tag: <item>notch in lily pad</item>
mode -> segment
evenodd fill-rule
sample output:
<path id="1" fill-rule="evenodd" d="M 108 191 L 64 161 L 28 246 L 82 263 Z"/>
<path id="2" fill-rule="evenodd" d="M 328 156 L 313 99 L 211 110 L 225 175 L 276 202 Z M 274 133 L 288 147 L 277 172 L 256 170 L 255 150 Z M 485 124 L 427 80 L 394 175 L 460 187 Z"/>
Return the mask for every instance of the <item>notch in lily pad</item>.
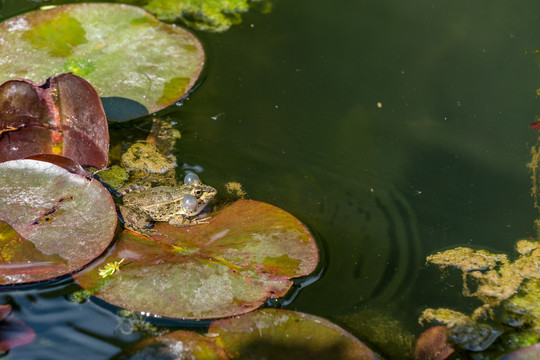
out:
<path id="1" fill-rule="evenodd" d="M 158 111 L 174 103 L 187 94 L 194 85 L 204 65 L 204 53 L 201 43 L 190 33 L 179 26 L 162 23 L 142 8 L 121 4 L 99 3 L 86 3 L 65 5 L 23 14 L 0 23 L 0 51 L 2 58 L 0 65 L 0 83 L 11 79 L 24 78 L 37 82 L 52 75 L 68 72 L 83 77 L 93 85 L 104 102 L 109 120 L 126 120 Z M 122 112 L 115 111 L 118 106 L 122 107 Z"/>
<path id="2" fill-rule="evenodd" d="M 165 317 L 185 319 L 212 319 L 247 313 L 261 306 L 268 297 L 279 298 L 284 296 L 292 286 L 292 279 L 307 276 L 315 270 L 318 262 L 318 249 L 310 232 L 298 219 L 283 210 L 268 204 L 251 200 L 240 200 L 220 210 L 205 224 L 183 227 L 177 227 L 164 223 L 157 223 L 153 230 L 158 234 L 147 237 L 125 230 L 108 256 L 84 271 L 74 275 L 75 280 L 84 288 L 108 303 L 131 310 Z M 104 279 L 98 273 L 124 259 L 118 270 Z"/>

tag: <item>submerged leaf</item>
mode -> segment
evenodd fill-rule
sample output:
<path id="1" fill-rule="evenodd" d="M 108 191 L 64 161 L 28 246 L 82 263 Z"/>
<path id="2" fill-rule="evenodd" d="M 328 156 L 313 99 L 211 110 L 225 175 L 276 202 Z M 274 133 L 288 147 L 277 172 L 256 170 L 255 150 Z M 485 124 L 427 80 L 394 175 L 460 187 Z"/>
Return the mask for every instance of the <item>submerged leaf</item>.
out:
<path id="1" fill-rule="evenodd" d="M 70 273 L 82 267 L 100 255 L 108 246 L 112 240 L 116 224 L 116 213 L 114 204 L 110 195 L 100 182 L 47 162 L 32 160 L 14 160 L 0 164 L 0 220 L 0 284 L 9 284 L 24 283 L 49 279 Z"/>
<path id="2" fill-rule="evenodd" d="M 267 297 L 283 297 L 292 285 L 291 278 L 306 276 L 314 270 L 318 261 L 318 251 L 313 238 L 304 225 L 289 213 L 271 205 L 255 201 L 241 200 L 221 210 L 205 224 L 181 228 L 164 223 L 157 223 L 154 230 L 162 235 L 154 235 L 149 238 L 140 236 L 129 231 L 124 231 L 111 254 L 92 269 L 75 275 L 76 280 L 84 289 L 94 290 L 97 297 L 115 305 L 137 311 L 175 318 L 203 319 L 223 317 L 248 312 L 262 305 Z M 125 258 L 119 270 L 107 278 L 107 283 L 101 286 L 98 267 Z"/>
<path id="3" fill-rule="evenodd" d="M 127 107 L 126 113 L 133 117 L 155 112 L 177 101 L 192 88 L 204 64 L 204 54 L 201 44 L 192 34 L 179 27 L 162 23 L 143 9 L 129 5 L 88 3 L 58 6 L 51 9 L 34 11 L 7 20 L 0 24 L 0 52 L 2 56 L 0 63 L 0 83 L 15 78 L 22 78 L 39 81 L 52 75 L 67 72 L 83 77 L 91 83 L 103 99 L 110 120 L 127 120 L 123 117 L 110 119 L 115 110 L 107 106 Z"/>
<path id="4" fill-rule="evenodd" d="M 22 321 L 11 315 L 6 318 L 0 318 L 0 351 L 4 352 L 14 347 L 20 346 L 29 343 L 33 341 L 35 337 L 35 332 Z M 0 305 L 3 313 L 8 307 L 11 312 L 11 306 L 7 305 Z"/>
<path id="5" fill-rule="evenodd" d="M 377 359 L 376 355 L 362 342 L 338 326 L 322 318 L 294 311 L 273 309 L 262 309 L 249 314 L 212 322 L 208 331 L 232 358 L 251 359 L 295 359 L 325 360 L 329 359 L 344 360 Z"/>
<path id="6" fill-rule="evenodd" d="M 89 165 L 99 168 L 104 168 L 108 161 L 109 139 L 107 120 L 99 96 L 89 83 L 80 77 L 69 74 L 64 74 L 47 79 L 43 84 L 36 84 L 28 80 L 12 80 L 0 85 L 0 161 L 14 160 L 30 156 L 42 154 L 62 155 L 83 165 Z"/>

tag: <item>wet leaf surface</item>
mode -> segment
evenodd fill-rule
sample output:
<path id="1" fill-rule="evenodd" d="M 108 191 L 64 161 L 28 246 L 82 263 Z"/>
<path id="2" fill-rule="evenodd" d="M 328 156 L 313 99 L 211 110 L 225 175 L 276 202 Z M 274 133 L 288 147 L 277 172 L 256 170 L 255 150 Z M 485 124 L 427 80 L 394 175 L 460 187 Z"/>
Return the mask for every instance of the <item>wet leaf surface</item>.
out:
<path id="1" fill-rule="evenodd" d="M 42 84 L 37 84 L 27 80 L 10 80 L 0 86 L 0 161 L 14 160 L 40 154 L 49 154 L 62 155 L 84 165 L 89 165 L 99 168 L 104 168 L 108 161 L 109 139 L 107 120 L 98 95 L 89 83 L 80 77 L 69 74 L 64 74 L 50 78 Z"/>
<path id="2" fill-rule="evenodd" d="M 179 27 L 162 23 L 143 9 L 129 5 L 92 3 L 58 6 L 52 9 L 30 12 L 7 20 L 0 24 L 0 51 L 2 58 L 0 65 L 0 83 L 12 79 L 23 78 L 38 82 L 52 75 L 68 72 L 82 77 L 89 81 L 106 103 L 124 108 L 123 113 L 138 116 L 158 111 L 177 101 L 191 89 L 199 75 L 204 63 L 204 54 L 201 44 L 192 34 Z M 115 112 L 106 108 L 110 120 L 126 120 L 118 111 L 113 119 L 110 115 Z"/>
<path id="3" fill-rule="evenodd" d="M 70 273 L 84 266 L 100 255 L 112 241 L 117 221 L 115 206 L 109 193 L 97 180 L 74 173 L 51 163 L 33 160 L 14 160 L 0 164 L 0 220 L 0 284 L 19 284 L 49 279 Z"/>
<path id="4" fill-rule="evenodd" d="M 215 343 L 212 339 L 199 334 L 187 331 L 177 331 L 170 334 L 151 338 L 141 342 L 114 359 L 121 360 L 154 359 L 185 359 L 210 360 L 229 359 L 223 349 Z"/>
<path id="5" fill-rule="evenodd" d="M 94 292 L 97 297 L 117 306 L 133 310 L 171 318 L 204 319 L 224 317 L 248 312 L 262 305 L 268 296 L 278 298 L 286 294 L 292 284 L 291 278 L 306 276 L 314 270 L 318 261 L 318 252 L 314 239 L 304 225 L 292 215 L 272 205 L 251 200 L 240 200 L 218 211 L 206 224 L 181 228 L 158 222 L 154 229 L 163 235 L 155 235 L 150 239 L 129 231 L 124 231 L 112 252 L 93 268 L 75 275 L 76 281 L 84 288 Z M 102 281 L 98 267 L 103 271 L 122 259 L 126 260 L 115 273 Z"/>
<path id="6" fill-rule="evenodd" d="M 212 322 L 208 331 L 232 358 L 251 359 L 311 359 L 335 359 L 339 360 L 352 359 L 377 359 L 374 353 L 364 344 L 356 338 L 338 326 L 322 318 L 294 311 L 274 309 L 263 309 L 248 314 L 227 319 Z"/>

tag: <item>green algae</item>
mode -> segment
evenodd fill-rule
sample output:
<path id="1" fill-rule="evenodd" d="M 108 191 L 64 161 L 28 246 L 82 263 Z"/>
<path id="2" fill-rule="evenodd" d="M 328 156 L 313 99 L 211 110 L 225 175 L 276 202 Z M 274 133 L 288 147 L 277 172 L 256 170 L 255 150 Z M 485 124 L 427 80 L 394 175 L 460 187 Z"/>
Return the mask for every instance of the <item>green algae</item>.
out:
<path id="1" fill-rule="evenodd" d="M 155 15 L 158 19 L 166 21 L 180 21 L 188 26 L 201 31 L 222 32 L 227 30 L 233 25 L 242 23 L 242 14 L 247 12 L 252 7 L 258 7 L 263 14 L 271 11 L 272 3 L 270 0 L 231 0 L 227 1 L 213 0 L 148 0 L 144 8 Z"/>
<path id="2" fill-rule="evenodd" d="M 521 240 L 516 243 L 517 258 L 512 262 L 506 254 L 496 254 L 483 250 L 477 250 L 461 247 L 437 253 L 427 258 L 428 263 L 436 264 L 442 269 L 450 266 L 462 270 L 463 282 L 463 296 L 475 297 L 481 301 L 482 305 L 473 310 L 471 316 L 449 309 L 425 309 L 419 322 L 433 322 L 447 326 L 449 340 L 462 349 L 475 352 L 482 351 L 483 356 L 478 359 L 494 359 L 503 354 L 530 344 L 536 340 L 540 340 L 540 243 L 533 240 Z"/>

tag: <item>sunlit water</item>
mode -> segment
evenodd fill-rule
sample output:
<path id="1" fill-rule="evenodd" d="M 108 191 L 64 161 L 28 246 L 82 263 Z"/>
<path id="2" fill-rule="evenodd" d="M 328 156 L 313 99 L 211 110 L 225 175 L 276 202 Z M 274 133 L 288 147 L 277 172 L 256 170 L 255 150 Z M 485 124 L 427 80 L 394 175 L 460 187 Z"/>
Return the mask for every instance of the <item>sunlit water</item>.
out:
<path id="1" fill-rule="evenodd" d="M 202 180 L 222 190 L 226 181 L 242 182 L 250 198 L 268 202 L 291 212 L 310 227 L 323 248 L 323 269 L 319 279 L 303 289 L 287 308 L 331 318 L 368 308 L 382 309 L 417 334 L 421 329 L 415 321 L 424 307 L 450 306 L 460 301 L 460 283 L 439 278 L 438 270 L 425 266 L 425 256 L 439 249 L 467 245 L 511 253 L 516 240 L 534 232 L 533 221 L 536 215 L 530 196 L 529 175 L 525 166 L 537 134 L 527 126 L 539 112 L 536 90 L 540 85 L 537 55 L 524 55 L 525 50 L 540 49 L 540 3 L 533 1 L 415 1 L 367 1 L 277 0 L 271 14 L 248 13 L 243 23 L 222 34 L 199 34 L 209 57 L 203 83 L 183 105 L 163 110 L 162 115 L 177 123 L 182 135 L 178 150 L 180 161 L 201 171 Z M 0 302 L 14 305 L 16 315 L 37 331 L 34 343 L 11 350 L 7 359 L 107 359 L 141 338 L 140 334 L 125 334 L 125 327 L 109 307 L 92 301 L 81 304 L 71 303 L 66 296 L 78 287 L 67 281 L 42 288 L 0 292 Z M 149 121 L 138 121 L 111 127 L 114 142 L 127 130 L 134 136 L 142 138 Z M 35 7 L 36 1 L 5 0 L 0 10 L 2 19 Z"/>

